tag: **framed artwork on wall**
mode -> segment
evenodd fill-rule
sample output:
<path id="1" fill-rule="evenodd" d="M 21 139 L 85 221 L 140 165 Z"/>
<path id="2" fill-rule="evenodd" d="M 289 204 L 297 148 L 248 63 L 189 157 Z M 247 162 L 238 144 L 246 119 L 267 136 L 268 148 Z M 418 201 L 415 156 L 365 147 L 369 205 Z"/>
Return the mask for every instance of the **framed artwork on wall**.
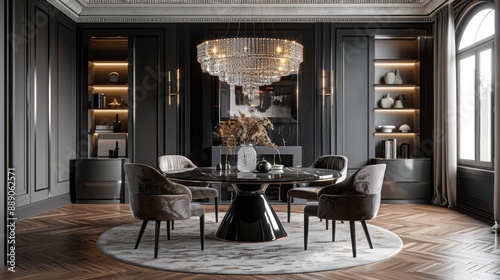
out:
<path id="1" fill-rule="evenodd" d="M 226 121 L 241 112 L 248 115 L 253 115 L 269 118 L 273 124 L 274 130 L 268 132 L 273 142 L 280 146 L 291 145 L 296 145 L 297 141 L 297 113 L 298 109 L 297 94 L 297 75 L 284 76 L 280 81 L 259 88 L 259 92 L 253 100 L 249 100 L 247 95 L 242 92 L 241 86 L 231 86 L 224 82 L 219 82 L 218 96 L 219 114 L 218 122 Z"/>

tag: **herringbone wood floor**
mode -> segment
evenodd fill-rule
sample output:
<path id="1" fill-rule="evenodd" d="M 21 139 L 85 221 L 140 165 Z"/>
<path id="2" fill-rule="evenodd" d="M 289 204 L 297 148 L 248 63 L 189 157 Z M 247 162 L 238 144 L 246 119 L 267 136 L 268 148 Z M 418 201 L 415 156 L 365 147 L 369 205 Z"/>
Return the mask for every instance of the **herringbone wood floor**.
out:
<path id="1" fill-rule="evenodd" d="M 96 246 L 96 240 L 101 233 L 114 226 L 133 221 L 127 205 L 94 205 L 72 204 L 51 211 L 16 223 L 16 273 L 9 272 L 6 268 L 0 271 L 0 279 L 195 279 L 236 279 L 240 280 L 253 279 L 416 279 L 500 279 L 500 247 L 497 235 L 489 232 L 491 224 L 453 210 L 431 205 L 401 205 L 383 204 L 377 218 L 369 223 L 389 229 L 399 235 L 404 243 L 404 248 L 399 254 L 388 260 L 365 266 L 322 273 L 301 274 L 274 276 L 228 276 L 200 275 L 160 271 L 127 264 L 110 258 L 102 254 Z M 300 215 L 303 206 L 294 205 L 294 215 Z M 285 205 L 274 205 L 276 211 L 286 211 Z M 214 210 L 206 205 L 207 211 Z"/>

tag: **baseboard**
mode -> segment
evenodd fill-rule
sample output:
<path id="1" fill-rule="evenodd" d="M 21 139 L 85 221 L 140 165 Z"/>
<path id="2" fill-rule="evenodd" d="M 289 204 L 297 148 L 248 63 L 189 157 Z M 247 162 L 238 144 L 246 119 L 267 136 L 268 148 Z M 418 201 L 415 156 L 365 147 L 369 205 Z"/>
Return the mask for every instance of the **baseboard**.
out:
<path id="1" fill-rule="evenodd" d="M 50 198 L 45 200 L 37 202 L 27 205 L 16 208 L 15 217 L 19 220 L 17 221 L 39 214 L 59 207 L 66 204 L 71 203 L 69 194 L 65 194 Z"/>

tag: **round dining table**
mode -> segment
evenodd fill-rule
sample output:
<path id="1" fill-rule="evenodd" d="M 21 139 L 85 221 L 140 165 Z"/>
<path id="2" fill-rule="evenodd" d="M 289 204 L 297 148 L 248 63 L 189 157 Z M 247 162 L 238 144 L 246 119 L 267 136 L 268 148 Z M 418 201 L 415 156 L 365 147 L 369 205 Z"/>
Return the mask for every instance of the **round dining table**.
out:
<path id="1" fill-rule="evenodd" d="M 331 169 L 309 168 L 299 168 L 285 167 L 279 170 L 272 170 L 266 173 L 250 172 L 241 172 L 235 169 L 225 170 L 219 170 L 213 167 L 193 168 L 178 169 L 164 174 L 168 179 L 182 183 L 194 182 L 205 183 L 228 183 L 232 185 L 236 193 L 218 229 L 214 235 L 216 239 L 244 242 L 256 242 L 271 241 L 286 237 L 287 234 L 274 210 L 266 198 L 265 191 L 270 184 L 290 184 L 324 182 L 334 184 L 341 176 L 340 172 Z"/>

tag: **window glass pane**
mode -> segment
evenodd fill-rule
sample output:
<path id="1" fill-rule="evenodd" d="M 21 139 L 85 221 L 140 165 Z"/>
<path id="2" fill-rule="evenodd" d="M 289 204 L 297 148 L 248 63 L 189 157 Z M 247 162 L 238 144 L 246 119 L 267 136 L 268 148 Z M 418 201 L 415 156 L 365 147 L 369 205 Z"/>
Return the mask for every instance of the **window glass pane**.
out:
<path id="1" fill-rule="evenodd" d="M 486 9 L 479 12 L 468 22 L 461 39 L 459 46 L 459 50 L 471 45 L 474 43 L 494 34 L 494 10 L 490 9 Z"/>
<path id="2" fill-rule="evenodd" d="M 459 132 L 459 155 L 460 159 L 475 160 L 475 96 L 474 92 L 475 68 L 475 56 L 470 56 L 459 61 Z"/>
<path id="3" fill-rule="evenodd" d="M 488 49 L 480 53 L 479 79 L 480 85 L 479 91 L 480 105 L 480 110 L 479 114 L 480 120 L 480 161 L 490 162 L 492 158 L 491 156 L 492 126 L 492 50 Z"/>

